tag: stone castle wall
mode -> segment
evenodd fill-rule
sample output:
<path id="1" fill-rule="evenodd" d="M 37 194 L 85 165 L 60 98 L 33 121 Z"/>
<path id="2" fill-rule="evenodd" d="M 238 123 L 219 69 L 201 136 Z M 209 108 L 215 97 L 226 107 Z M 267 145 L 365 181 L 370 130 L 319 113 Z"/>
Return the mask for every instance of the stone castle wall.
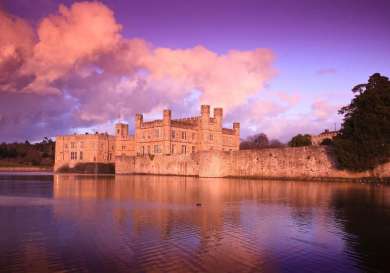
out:
<path id="1" fill-rule="evenodd" d="M 162 155 L 154 155 L 132 156 L 120 156 L 116 157 L 115 170 L 116 174 L 145 174 L 168 175 L 197 176 L 199 175 L 199 159 L 200 153 L 194 153 L 192 154 Z"/>
<path id="2" fill-rule="evenodd" d="M 152 157 L 148 156 L 124 157 L 116 157 L 116 174 L 145 174 L 168 175 L 191 175 L 203 177 L 242 177 L 286 179 L 305 179 L 309 180 L 314 179 L 357 179 L 367 177 L 390 177 L 390 163 L 385 164 L 380 166 L 374 170 L 360 173 L 338 170 L 330 148 L 321 146 L 313 146 L 309 147 L 250 150 L 226 152 L 218 151 L 208 151 L 187 155 L 161 155 Z"/>

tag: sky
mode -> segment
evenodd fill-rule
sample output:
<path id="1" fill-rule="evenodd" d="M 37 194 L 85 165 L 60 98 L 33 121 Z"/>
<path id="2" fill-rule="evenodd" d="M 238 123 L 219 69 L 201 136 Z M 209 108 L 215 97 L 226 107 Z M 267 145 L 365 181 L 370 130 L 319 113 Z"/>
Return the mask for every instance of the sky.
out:
<path id="1" fill-rule="evenodd" d="M 164 108 L 172 108 L 174 118 L 198 115 L 201 103 L 224 108 L 224 125 L 230 128 L 233 121 L 241 122 L 241 137 L 262 133 L 285 142 L 298 133 L 318 134 L 325 129 L 339 128 L 343 118 L 336 113 L 340 107 L 349 103 L 353 97 L 352 86 L 366 82 L 369 76 L 377 72 L 390 77 L 390 1 L 370 0 L 297 0 L 247 1 L 243 0 L 185 1 L 162 0 L 120 1 L 0 0 L 0 142 L 35 141 L 48 137 L 79 132 L 106 131 L 113 134 L 113 124 L 118 121 L 127 121 L 133 131 L 135 113 L 142 112 L 145 120 L 160 118 Z"/>

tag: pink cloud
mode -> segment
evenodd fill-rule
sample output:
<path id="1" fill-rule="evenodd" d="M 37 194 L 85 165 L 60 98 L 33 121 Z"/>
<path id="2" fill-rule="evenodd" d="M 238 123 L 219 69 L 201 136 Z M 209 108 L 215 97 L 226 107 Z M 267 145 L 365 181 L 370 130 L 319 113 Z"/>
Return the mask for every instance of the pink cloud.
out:
<path id="1" fill-rule="evenodd" d="M 73 4 L 70 8 L 60 4 L 57 14 L 50 15 L 43 19 L 37 28 L 38 42 L 34 47 L 33 56 L 26 64 L 23 70 L 24 73 L 35 73 L 36 79 L 25 89 L 34 92 L 44 92 L 48 91 L 61 92 L 54 87 L 51 83 L 61 77 L 72 69 L 86 61 L 93 61 L 96 57 L 106 51 L 112 50 L 118 42 L 120 38 L 119 32 L 122 27 L 116 22 L 112 11 L 101 3 L 93 2 L 82 2 Z"/>
<path id="2" fill-rule="evenodd" d="M 312 105 L 312 110 L 313 116 L 317 118 L 319 121 L 323 121 L 333 117 L 338 114 L 337 113 L 337 112 L 340 107 L 341 106 L 331 104 L 326 100 L 316 100 Z"/>
<path id="3" fill-rule="evenodd" d="M 16 104 L 18 94 L 27 93 L 34 97 L 34 102 L 43 101 L 40 118 L 45 126 L 41 131 L 50 131 L 52 121 L 66 117 L 70 123 L 65 126 L 64 130 L 80 125 L 84 126 L 102 124 L 122 116 L 131 119 L 136 111 L 148 112 L 166 105 L 178 105 L 195 91 L 199 93 L 199 102 L 225 107 L 226 112 L 246 103 L 248 98 L 258 93 L 275 74 L 273 65 L 274 55 L 270 49 L 257 49 L 249 51 L 230 50 L 225 54 L 219 54 L 201 46 L 185 49 L 158 48 L 141 39 L 128 39 L 121 36 L 121 26 L 117 22 L 112 11 L 100 2 L 78 2 L 68 7 L 60 5 L 57 12 L 42 19 L 36 30 L 21 19 L 5 14 L 0 14 L 6 23 L 1 25 L 0 48 L 0 68 L 2 72 L 0 86 L 0 96 L 6 97 Z M 8 125 L 13 123 L 20 131 L 20 135 L 28 131 L 28 113 L 37 111 L 25 104 L 23 110 L 23 124 L 17 117 L 0 109 L 0 126 L 5 124 L 5 115 Z M 64 105 L 68 107 L 59 107 L 63 112 L 54 110 L 47 105 L 49 101 L 54 105 Z M 57 115 L 46 122 L 42 121 L 50 115 Z M 31 117 L 31 127 L 36 123 Z M 7 92 L 16 92 L 11 97 Z"/>

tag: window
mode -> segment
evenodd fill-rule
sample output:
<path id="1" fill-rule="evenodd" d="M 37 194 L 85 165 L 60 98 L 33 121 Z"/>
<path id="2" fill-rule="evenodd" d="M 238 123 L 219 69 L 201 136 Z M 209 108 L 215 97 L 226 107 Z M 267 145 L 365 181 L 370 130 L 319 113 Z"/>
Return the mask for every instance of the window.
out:
<path id="1" fill-rule="evenodd" d="M 70 159 L 73 160 L 77 160 L 77 152 L 71 152 L 70 155 Z"/>
<path id="2" fill-rule="evenodd" d="M 159 133 L 159 129 L 155 129 L 155 137 L 158 138 L 160 134 Z"/>
<path id="3" fill-rule="evenodd" d="M 110 152 L 108 155 L 108 160 L 111 161 L 112 159 L 112 154 Z"/>
<path id="4" fill-rule="evenodd" d="M 142 146 L 142 155 L 146 154 L 145 153 L 145 148 L 146 147 Z"/>
<path id="5" fill-rule="evenodd" d="M 171 153 L 174 154 L 175 150 L 175 146 L 173 143 L 171 146 Z"/>
<path id="6" fill-rule="evenodd" d="M 175 132 L 176 131 L 172 130 L 171 135 L 172 135 L 172 139 L 176 138 L 175 137 Z"/>
<path id="7" fill-rule="evenodd" d="M 83 142 L 80 142 L 79 146 L 81 150 L 83 148 L 84 144 Z"/>
<path id="8" fill-rule="evenodd" d="M 147 146 L 147 153 L 150 154 L 151 152 L 150 146 Z"/>
<path id="9" fill-rule="evenodd" d="M 125 150 L 126 148 L 126 146 L 122 146 L 122 150 Z"/>
<path id="10" fill-rule="evenodd" d="M 158 145 L 154 145 L 154 152 L 155 154 L 160 153 L 160 146 Z"/>
<path id="11" fill-rule="evenodd" d="M 186 132 L 184 131 L 182 131 L 182 139 L 184 139 L 185 141 L 186 137 Z"/>
<path id="12" fill-rule="evenodd" d="M 213 141 L 213 134 L 210 134 L 209 136 L 209 140 L 212 141 Z"/>
<path id="13" fill-rule="evenodd" d="M 75 148 L 75 143 L 73 142 L 71 142 L 71 148 Z"/>
<path id="14" fill-rule="evenodd" d="M 117 134 L 121 133 L 120 132 L 119 128 L 118 130 L 117 128 Z"/>
<path id="15" fill-rule="evenodd" d="M 182 145 L 182 153 L 185 154 L 186 154 L 186 145 Z"/>
<path id="16" fill-rule="evenodd" d="M 79 159 L 82 160 L 83 160 L 83 153 L 81 150 L 79 154 Z"/>
<path id="17" fill-rule="evenodd" d="M 195 151 L 195 146 L 192 146 L 192 153 L 195 153 L 196 149 Z"/>

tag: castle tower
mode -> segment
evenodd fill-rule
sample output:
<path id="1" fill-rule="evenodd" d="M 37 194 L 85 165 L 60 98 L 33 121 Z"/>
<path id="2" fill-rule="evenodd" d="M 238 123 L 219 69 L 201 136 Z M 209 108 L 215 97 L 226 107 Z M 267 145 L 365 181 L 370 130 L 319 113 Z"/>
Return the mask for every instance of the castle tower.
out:
<path id="1" fill-rule="evenodd" d="M 171 110 L 169 109 L 164 109 L 163 112 L 163 140 L 164 138 L 163 151 L 161 151 L 165 154 L 170 154 L 171 152 Z"/>
<path id="2" fill-rule="evenodd" d="M 214 117 L 216 121 L 217 125 L 217 127 L 222 129 L 223 112 L 223 109 L 221 108 L 214 108 Z"/>
<path id="3" fill-rule="evenodd" d="M 213 134 L 214 135 L 213 140 L 213 144 L 214 149 L 222 150 L 223 142 L 222 130 L 223 114 L 223 109 L 221 108 L 214 108 L 214 117 L 216 124 Z"/>
<path id="4" fill-rule="evenodd" d="M 129 132 L 128 128 L 128 124 L 122 123 L 119 123 L 115 124 L 115 136 L 117 137 L 124 138 L 128 136 Z"/>
<path id="5" fill-rule="evenodd" d="M 171 121 L 171 111 L 170 109 L 167 109 L 163 110 L 163 124 L 166 125 L 170 125 Z"/>
<path id="6" fill-rule="evenodd" d="M 143 121 L 143 115 L 139 113 L 136 114 L 135 123 L 135 127 L 137 128 L 141 128 Z"/>
<path id="7" fill-rule="evenodd" d="M 234 146 L 235 144 L 236 150 L 239 150 L 240 144 L 240 123 L 238 122 L 234 122 L 233 124 L 233 128 L 235 135 L 236 136 Z"/>
<path id="8" fill-rule="evenodd" d="M 233 125 L 233 129 L 235 133 L 235 135 L 241 136 L 240 135 L 240 123 L 238 122 L 234 122 Z"/>
<path id="9" fill-rule="evenodd" d="M 205 129 L 206 130 L 208 129 L 210 114 L 210 106 L 208 105 L 201 105 L 201 129 Z"/>
<path id="10" fill-rule="evenodd" d="M 207 150 L 208 148 L 208 144 L 207 144 L 209 137 L 209 132 L 210 112 L 210 106 L 208 105 L 201 105 L 201 115 L 199 132 L 200 136 L 199 150 Z"/>

